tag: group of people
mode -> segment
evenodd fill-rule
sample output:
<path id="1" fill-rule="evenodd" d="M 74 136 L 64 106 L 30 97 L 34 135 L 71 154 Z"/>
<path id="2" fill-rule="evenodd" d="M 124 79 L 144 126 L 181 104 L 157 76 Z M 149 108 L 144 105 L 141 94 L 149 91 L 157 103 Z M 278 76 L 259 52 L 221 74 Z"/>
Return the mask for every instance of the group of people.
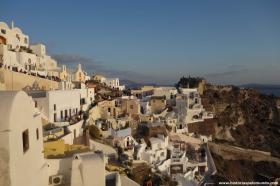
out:
<path id="1" fill-rule="evenodd" d="M 12 67 L 12 66 L 1 63 L 0 64 L 0 68 L 2 68 L 14 71 L 15 72 L 17 72 L 27 74 L 38 77 L 47 79 L 59 82 L 62 80 L 59 77 L 55 76 L 44 75 L 40 75 L 38 72 L 34 72 L 28 71 L 21 69 L 19 71 L 18 67 Z"/>

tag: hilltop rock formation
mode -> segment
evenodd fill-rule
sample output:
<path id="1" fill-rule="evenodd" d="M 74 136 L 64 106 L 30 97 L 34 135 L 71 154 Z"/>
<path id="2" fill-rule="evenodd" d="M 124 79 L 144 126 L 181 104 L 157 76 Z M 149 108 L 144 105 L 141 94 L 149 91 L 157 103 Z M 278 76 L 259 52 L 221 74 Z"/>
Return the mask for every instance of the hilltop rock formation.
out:
<path id="1" fill-rule="evenodd" d="M 280 156 L 280 123 L 279 110 L 277 109 L 276 98 L 272 96 L 261 95 L 259 92 L 253 89 L 242 89 L 232 86 L 220 86 L 208 85 L 203 95 L 203 103 L 207 110 L 212 111 L 218 120 L 218 126 L 215 138 L 216 141 L 223 141 L 238 146 L 272 152 L 271 153 L 275 156 Z"/>
<path id="2" fill-rule="evenodd" d="M 277 105 L 278 98 L 271 96 L 262 95 L 257 90 L 251 89 L 242 89 L 232 86 L 221 86 L 207 85 L 203 95 L 203 104 L 207 110 L 213 112 L 218 121 L 214 142 L 219 145 L 227 144 L 244 148 L 257 150 L 271 152 L 271 156 L 278 157 L 279 161 L 280 153 L 280 122 L 279 111 Z M 236 160 L 232 160 L 224 159 L 223 154 L 219 154 L 212 152 L 212 153 L 218 172 L 213 178 L 214 183 L 218 180 L 223 181 L 227 180 L 236 181 L 272 181 L 279 177 L 280 177 L 280 165 L 269 161 L 255 161 L 246 159 L 238 159 L 243 156 L 240 154 L 236 154 Z"/>
<path id="3" fill-rule="evenodd" d="M 280 159 L 280 98 L 260 94 L 256 89 L 242 88 L 231 86 L 222 86 L 203 83 L 202 78 L 187 78 L 183 77 L 177 84 L 179 87 L 202 88 L 203 92 L 202 96 L 202 104 L 207 111 L 213 112 L 218 123 L 213 138 L 213 142 L 214 146 L 222 148 L 226 145 L 233 148 L 240 147 L 249 151 L 253 149 L 262 151 L 266 151 L 267 157 L 260 161 L 256 161 L 251 157 L 255 157 L 254 153 L 248 154 L 242 151 L 239 152 L 230 148 L 227 151 L 232 159 L 225 158 L 226 154 L 211 148 L 211 152 L 217 168 L 217 174 L 212 178 L 215 183 L 219 181 L 273 181 L 280 176 L 280 165 L 269 160 L 276 159 L 278 163 Z"/>

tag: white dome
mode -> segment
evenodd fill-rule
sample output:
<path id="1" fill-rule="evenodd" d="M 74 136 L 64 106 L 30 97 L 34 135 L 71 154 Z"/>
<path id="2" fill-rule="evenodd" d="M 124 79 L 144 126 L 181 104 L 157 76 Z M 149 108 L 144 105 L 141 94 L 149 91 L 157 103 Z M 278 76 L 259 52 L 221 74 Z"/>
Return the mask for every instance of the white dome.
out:
<path id="1" fill-rule="evenodd" d="M 18 33 L 22 34 L 22 32 L 20 28 L 16 27 L 11 30 L 13 30 L 17 32 Z"/>
<path id="2" fill-rule="evenodd" d="M 10 29 L 8 25 L 4 22 L 0 22 L 0 28 Z"/>

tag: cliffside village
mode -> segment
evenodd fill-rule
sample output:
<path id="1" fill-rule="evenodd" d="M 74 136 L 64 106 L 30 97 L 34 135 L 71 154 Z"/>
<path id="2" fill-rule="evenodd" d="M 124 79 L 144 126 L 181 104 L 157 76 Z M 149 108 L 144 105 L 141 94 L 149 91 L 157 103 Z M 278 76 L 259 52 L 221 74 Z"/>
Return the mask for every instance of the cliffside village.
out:
<path id="1" fill-rule="evenodd" d="M 145 86 L 136 89 L 127 89 L 120 83 L 118 78 L 110 78 L 97 74 L 89 75 L 83 69 L 82 64 L 77 64 L 77 69 L 71 69 L 62 64 L 58 65 L 56 61 L 46 53 L 46 47 L 42 44 L 29 44 L 29 37 L 13 24 L 9 27 L 6 23 L 0 22 L 0 156 L 0 185 L 11 186 L 97 186 L 178 185 L 202 185 L 207 182 L 211 175 L 216 174 L 216 168 L 207 144 L 212 138 L 215 122 L 214 114 L 207 111 L 202 104 L 202 98 L 205 82 L 201 81 L 196 88 L 165 87 Z"/>

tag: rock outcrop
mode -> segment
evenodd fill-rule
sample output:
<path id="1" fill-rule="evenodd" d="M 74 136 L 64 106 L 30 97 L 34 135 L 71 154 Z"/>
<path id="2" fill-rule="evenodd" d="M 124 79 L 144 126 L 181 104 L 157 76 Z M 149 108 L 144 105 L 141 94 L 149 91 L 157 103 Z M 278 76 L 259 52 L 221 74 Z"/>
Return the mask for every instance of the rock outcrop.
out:
<path id="1" fill-rule="evenodd" d="M 253 149 L 257 149 L 271 152 L 274 155 L 280 157 L 280 124 L 279 111 L 276 104 L 277 98 L 270 96 L 261 95 L 258 91 L 251 89 L 240 89 L 234 86 L 228 87 L 208 85 L 203 97 L 203 103 L 206 109 L 213 112 L 218 121 L 217 134 L 216 132 L 215 140 L 221 140 L 233 145 Z"/>
<path id="2" fill-rule="evenodd" d="M 280 128 L 279 105 L 279 98 L 271 96 L 261 95 L 258 91 L 251 89 L 242 89 L 232 86 L 218 86 L 208 85 L 203 95 L 203 104 L 206 109 L 213 112 L 218 121 L 215 138 L 213 142 L 217 145 L 231 145 L 234 147 L 241 147 L 244 149 L 248 149 L 264 151 L 271 154 L 271 158 L 279 159 L 280 155 Z M 280 176 L 280 165 L 270 161 L 255 161 L 252 153 L 252 160 L 241 158 L 245 152 L 230 154 L 234 159 L 228 159 L 222 154 L 212 149 L 212 153 L 217 169 L 217 174 L 213 178 L 213 182 L 220 181 L 259 181 L 268 180 L 272 181 Z"/>

